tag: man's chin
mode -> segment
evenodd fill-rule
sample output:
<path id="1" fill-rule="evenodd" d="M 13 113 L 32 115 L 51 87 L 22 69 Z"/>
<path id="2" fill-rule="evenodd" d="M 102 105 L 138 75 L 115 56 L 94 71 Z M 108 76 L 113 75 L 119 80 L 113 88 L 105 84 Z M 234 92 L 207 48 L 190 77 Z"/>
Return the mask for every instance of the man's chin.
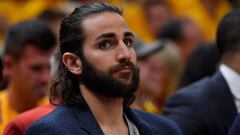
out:
<path id="1" fill-rule="evenodd" d="M 113 78 L 126 85 L 130 85 L 132 82 L 132 74 L 126 74 L 128 75 L 124 74 L 118 74 L 114 76 L 113 77 Z"/>
<path id="2" fill-rule="evenodd" d="M 124 86 L 128 87 L 129 86 L 132 84 L 132 78 L 126 78 L 116 77 L 118 78 L 114 77 L 115 81 L 116 80 Z"/>

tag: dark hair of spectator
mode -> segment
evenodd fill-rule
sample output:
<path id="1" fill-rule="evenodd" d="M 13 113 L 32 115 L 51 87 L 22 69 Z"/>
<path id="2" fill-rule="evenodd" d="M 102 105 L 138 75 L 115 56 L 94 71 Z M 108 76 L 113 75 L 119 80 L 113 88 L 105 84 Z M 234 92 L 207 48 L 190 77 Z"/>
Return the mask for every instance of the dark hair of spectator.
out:
<path id="1" fill-rule="evenodd" d="M 72 13 L 63 20 L 61 25 L 60 32 L 60 54 L 61 58 L 62 56 L 65 52 L 70 52 L 75 54 L 79 56 L 81 58 L 79 59 L 84 59 L 83 53 L 82 50 L 84 42 L 86 37 L 84 29 L 82 25 L 82 22 L 88 17 L 92 15 L 95 15 L 100 14 L 104 12 L 112 12 L 117 14 L 122 15 L 122 11 L 118 8 L 109 4 L 105 3 L 96 3 L 92 4 L 87 4 L 75 9 Z M 50 90 L 51 93 L 50 98 L 51 103 L 57 105 L 55 101 L 60 100 L 66 104 L 82 106 L 86 106 L 85 100 L 83 98 L 79 88 L 79 80 L 80 80 L 79 76 L 77 76 L 71 73 L 63 63 L 60 59 L 60 61 L 61 61 L 59 65 L 56 80 L 53 81 Z"/>
<path id="2" fill-rule="evenodd" d="M 236 9 L 230 12 L 226 15 L 224 17 L 221 21 L 218 27 L 217 34 L 217 38 L 216 42 L 221 55 L 227 52 L 233 52 L 238 51 L 239 53 L 240 45 L 240 9 Z"/>
<path id="3" fill-rule="evenodd" d="M 49 51 L 53 49 L 56 45 L 56 38 L 54 34 L 48 26 L 41 21 L 37 20 L 27 20 L 29 21 L 24 21 L 17 24 L 11 27 L 7 33 L 6 38 L 4 51 L 4 55 L 8 55 L 12 57 L 16 60 L 18 60 L 21 56 L 23 52 L 23 51 L 27 45 L 30 45 L 39 49 L 43 51 Z"/>
<path id="4" fill-rule="evenodd" d="M 174 21 L 170 22 L 164 26 L 160 32 L 159 36 L 157 37 L 160 39 L 166 39 L 174 41 L 181 39 L 183 35 L 182 24 L 182 22 L 178 20 L 176 21 Z"/>
<path id="5" fill-rule="evenodd" d="M 165 39 L 173 41 L 178 41 L 183 39 L 185 35 L 184 34 L 184 30 L 183 28 L 184 24 L 185 24 L 190 21 L 187 19 L 183 19 L 181 20 L 174 20 L 166 24 L 159 33 L 158 35 L 160 35 L 156 38 L 161 39 Z"/>
<path id="6" fill-rule="evenodd" d="M 180 84 L 180 88 L 190 85 L 190 84 L 199 80 L 205 77 L 213 75 L 217 69 L 218 64 L 220 60 L 218 48 L 214 45 L 205 44 L 200 46 L 192 53 L 192 54 L 186 65 L 184 70 L 183 73 Z"/>
<path id="7" fill-rule="evenodd" d="M 52 22 L 58 19 L 64 18 L 66 16 L 65 13 L 62 12 L 57 10 L 53 10 L 47 9 L 48 10 L 44 10 L 38 17 L 38 19 L 49 22 Z"/>
<path id="8" fill-rule="evenodd" d="M 167 5 L 165 1 L 163 0 L 150 0 L 146 1 L 146 2 L 144 6 L 144 8 L 147 12 L 147 8 L 148 9 L 156 5 L 160 5 L 168 7 L 167 6 Z"/>

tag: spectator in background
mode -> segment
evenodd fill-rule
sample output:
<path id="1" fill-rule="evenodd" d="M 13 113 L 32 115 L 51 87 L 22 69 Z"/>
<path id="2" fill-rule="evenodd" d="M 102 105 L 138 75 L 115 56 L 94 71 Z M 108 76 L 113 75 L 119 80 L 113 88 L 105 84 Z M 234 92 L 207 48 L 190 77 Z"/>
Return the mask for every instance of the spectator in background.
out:
<path id="1" fill-rule="evenodd" d="M 122 16 L 122 12 L 117 7 L 104 3 L 94 3 L 85 5 L 75 9 L 69 16 L 64 19 L 61 25 L 60 36 L 61 63 L 59 65 L 57 78 L 53 83 L 51 89 L 51 102 L 58 105 L 53 111 L 37 121 L 28 128 L 25 134 L 28 135 L 34 134 L 43 135 L 49 134 L 53 135 L 66 134 L 70 135 L 81 134 L 92 134 L 101 135 L 105 134 L 118 135 L 141 134 L 177 135 L 181 134 L 176 125 L 167 119 L 144 112 L 129 108 L 129 104 L 131 103 L 139 82 L 139 70 L 136 64 L 136 55 L 132 45 L 134 37 L 133 33 L 129 29 L 125 21 Z M 59 104 L 54 101 L 59 98 L 63 101 Z"/>
<path id="2" fill-rule="evenodd" d="M 240 18 L 240 9 L 236 9 L 227 14 L 221 21 L 218 28 L 217 35 L 217 43 L 216 43 L 220 53 L 220 58 L 221 58 L 219 71 L 216 71 L 212 77 L 207 77 L 178 91 L 171 97 L 169 99 L 165 106 L 164 111 L 165 116 L 172 119 L 176 121 L 182 130 L 185 135 L 225 135 L 227 134 L 234 119 L 240 111 L 240 90 L 239 92 L 240 84 Z"/>
<path id="3" fill-rule="evenodd" d="M 201 34 L 198 28 L 195 23 L 190 20 L 186 19 L 181 19 L 183 20 L 177 20 L 170 22 L 163 27 L 159 34 L 158 38 L 161 39 L 166 39 L 172 41 L 177 47 L 179 49 L 181 60 L 184 66 L 188 60 L 194 50 L 200 45 L 202 41 Z"/>
<path id="4" fill-rule="evenodd" d="M 134 42 L 134 48 L 136 52 L 138 61 L 138 63 L 140 70 L 140 82 L 138 90 L 136 95 L 136 99 L 132 106 L 135 108 L 141 109 L 152 113 L 160 114 L 161 111 L 159 110 L 158 106 L 153 103 L 152 100 L 154 98 L 152 94 L 150 94 L 151 91 L 155 91 L 159 96 L 159 92 L 161 95 L 161 90 L 160 83 L 159 79 L 155 77 L 157 68 L 156 67 L 158 63 L 157 59 L 156 59 L 155 55 L 164 48 L 164 43 L 161 41 L 156 41 L 150 44 L 146 45 L 143 44 L 140 40 L 136 39 Z"/>
<path id="5" fill-rule="evenodd" d="M 6 90 L 3 90 L 0 94 L 0 107 L 1 113 L 0 130 L 1 134 L 6 124 L 11 120 L 18 114 L 42 104 L 49 102 L 46 97 L 48 90 L 48 86 L 50 79 L 50 58 L 52 55 L 56 45 L 56 38 L 53 32 L 43 22 L 36 20 L 32 20 L 19 23 L 11 27 L 8 32 L 6 38 L 4 52 L 4 56 L 5 68 L 11 72 L 11 76 L 9 84 Z"/>
<path id="6" fill-rule="evenodd" d="M 40 106 L 25 112 L 20 114 L 21 115 L 16 116 L 13 120 L 9 122 L 3 132 L 3 135 L 24 135 L 25 130 L 34 122 L 43 116 L 44 116 L 55 109 L 55 106 L 49 103 L 50 104 L 42 105 Z"/>
<path id="7" fill-rule="evenodd" d="M 134 44 L 137 56 L 138 56 L 138 62 L 140 69 L 140 85 L 137 93 L 135 102 L 133 103 L 133 107 L 141 109 L 151 113 L 162 114 L 163 105 L 168 96 L 172 94 L 176 89 L 178 85 L 179 78 L 181 71 L 181 63 L 178 51 L 173 44 L 167 41 L 162 41 L 158 40 L 148 45 Z"/>
<path id="8" fill-rule="evenodd" d="M 166 42 L 165 44 L 165 48 L 161 51 L 156 54 L 156 59 L 158 62 L 157 68 L 158 68 L 157 72 L 154 75 L 159 77 L 161 89 L 161 94 L 158 94 L 153 91 L 152 94 L 157 100 L 158 102 L 158 106 L 160 109 L 162 115 L 163 107 L 163 106 L 170 95 L 171 95 L 175 92 L 179 85 L 180 75 L 181 77 L 182 71 L 182 65 L 179 51 L 174 44 L 170 42 Z"/>
<path id="9" fill-rule="evenodd" d="M 66 16 L 65 13 L 59 10 L 55 10 L 47 9 L 42 12 L 41 12 L 37 18 L 38 19 L 42 21 L 48 25 L 48 27 L 50 27 L 54 33 L 57 39 L 59 39 L 59 32 L 60 24 L 63 18 Z M 3 71 L 3 79 L 0 83 L 0 90 L 6 89 L 8 85 L 11 74 L 9 70 L 5 68 Z M 55 52 L 53 57 L 51 57 L 51 75 L 53 75 L 56 71 L 56 67 L 57 69 L 58 62 L 57 62 L 55 57 L 57 57 L 56 54 Z M 58 45 L 59 40 L 55 40 L 57 41 L 57 47 Z"/>
<path id="10" fill-rule="evenodd" d="M 219 52 L 217 47 L 215 46 L 217 45 L 201 45 L 193 52 L 184 69 L 181 80 L 180 86 L 179 86 L 180 88 L 186 86 L 203 78 L 208 76 L 212 76 L 215 72 L 217 69 L 219 62 L 220 58 L 219 57 Z"/>
<path id="11" fill-rule="evenodd" d="M 49 103 L 50 104 L 40 106 L 20 114 L 21 115 L 16 116 L 11 122 L 9 122 L 4 130 L 3 135 L 23 135 L 28 126 L 41 117 L 47 114 L 52 111 L 55 107 L 56 106 L 52 105 Z M 39 16 L 36 18 L 42 21 L 48 26 L 51 28 L 55 35 L 57 39 L 57 46 L 59 46 L 59 33 L 61 22 L 64 18 L 66 15 L 65 13 L 59 10 L 47 9 L 40 13 Z M 50 60 L 51 62 L 51 78 L 54 78 L 54 75 L 56 75 L 57 68 L 59 63 L 58 60 L 59 55 L 58 50 L 55 50 L 53 55 Z"/>
<path id="12" fill-rule="evenodd" d="M 172 19 L 171 16 L 170 10 L 167 4 L 162 0 L 149 0 L 145 2 L 144 9 L 146 15 L 148 26 L 151 32 L 155 39 L 158 37 L 159 32 L 163 27 L 164 26 Z"/>

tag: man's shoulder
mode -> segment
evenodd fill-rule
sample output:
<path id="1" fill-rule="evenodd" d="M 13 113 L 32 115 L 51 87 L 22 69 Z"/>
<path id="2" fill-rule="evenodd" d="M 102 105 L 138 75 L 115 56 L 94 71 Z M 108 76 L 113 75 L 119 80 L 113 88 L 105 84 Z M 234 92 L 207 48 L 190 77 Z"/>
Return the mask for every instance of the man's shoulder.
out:
<path id="1" fill-rule="evenodd" d="M 200 94 L 205 94 L 203 93 L 207 92 L 208 88 L 209 90 L 212 84 L 211 83 L 211 78 L 207 77 L 203 79 L 189 85 L 178 90 L 177 90 L 176 94 L 182 94 L 193 95 L 193 93 L 195 93 L 199 95 Z"/>
<path id="2" fill-rule="evenodd" d="M 131 108 L 131 110 L 135 115 L 135 116 L 148 123 L 153 123 L 151 124 L 155 123 L 155 124 L 159 123 L 164 124 L 162 123 L 166 124 L 170 124 L 170 125 L 174 123 L 173 121 L 169 119 L 162 116 L 151 113 L 136 109 Z"/>
<path id="3" fill-rule="evenodd" d="M 191 113 L 195 112 L 204 111 L 209 107 L 213 107 L 215 106 L 215 102 L 210 102 L 213 100 L 212 97 L 212 96 L 216 96 L 214 95 L 219 94 L 215 91 L 220 89 L 216 88 L 216 82 L 215 80 L 214 82 L 212 77 L 207 77 L 190 85 L 178 90 L 178 91 L 168 98 L 165 104 L 164 109 L 164 115 L 168 115 L 178 113 Z"/>
<path id="4" fill-rule="evenodd" d="M 50 122 L 52 123 L 54 121 L 59 120 L 59 118 L 63 119 L 67 118 L 65 119 L 69 118 L 70 113 L 71 115 L 71 110 L 70 108 L 65 106 L 60 105 L 54 108 L 50 107 L 50 108 L 48 108 L 48 106 L 45 106 L 44 108 L 40 108 L 40 111 L 39 109 L 34 111 L 38 111 L 42 112 L 42 109 L 45 109 L 47 107 L 47 111 L 48 109 L 49 113 L 41 118 L 40 117 L 39 122 Z M 51 109 L 53 110 L 51 111 L 49 111 L 49 109 L 52 110 Z"/>
<path id="5" fill-rule="evenodd" d="M 58 125 L 54 120 L 50 118 L 49 120 L 48 118 L 49 116 L 44 117 L 38 120 L 32 124 L 32 125 L 28 127 L 25 133 L 27 135 L 31 135 L 40 134 L 38 135 L 52 134 L 56 135 L 62 132 L 58 132 L 57 134 L 57 131 L 60 131 L 61 128 Z"/>
<path id="6" fill-rule="evenodd" d="M 140 122 L 141 124 L 150 125 L 156 132 L 157 133 L 169 133 L 176 135 L 180 135 L 181 133 L 181 132 L 178 126 L 174 121 L 167 118 L 166 117 L 154 114 L 139 110 L 130 108 L 132 112 L 135 116 Z"/>
<path id="7" fill-rule="evenodd" d="M 191 84 L 188 86 L 182 88 L 178 90 L 177 91 L 174 95 L 169 98 L 169 99 L 174 98 L 174 100 L 180 98 L 178 99 L 183 98 L 187 100 L 192 100 L 199 99 L 201 97 L 202 100 L 206 100 L 204 99 L 208 98 L 209 93 L 216 93 L 216 89 L 217 91 L 219 86 L 220 88 L 220 85 L 224 84 L 223 79 L 220 74 L 221 73 L 217 72 L 211 77 L 206 77 L 196 82 Z"/>
<path id="8" fill-rule="evenodd" d="M 212 77 L 206 77 L 194 83 L 180 89 L 167 100 L 174 101 L 176 101 L 177 102 L 182 100 L 187 101 L 194 101 L 188 103 L 200 103 L 205 102 L 209 99 L 210 100 L 213 95 L 219 95 L 223 96 L 224 94 L 221 93 L 226 93 L 228 90 L 229 89 L 227 84 L 225 80 L 220 72 L 216 72 Z M 195 101 L 197 102 L 194 102 Z"/>
<path id="9" fill-rule="evenodd" d="M 60 133 L 64 130 L 68 128 L 65 127 L 71 127 L 74 123 L 73 121 L 74 117 L 72 114 L 71 110 L 67 107 L 57 106 L 53 111 L 42 117 L 35 122 L 27 128 L 26 133 L 28 135 L 32 135 L 37 133 L 38 134 L 52 134 L 56 135 Z M 64 133 L 63 131 L 62 133 Z"/>

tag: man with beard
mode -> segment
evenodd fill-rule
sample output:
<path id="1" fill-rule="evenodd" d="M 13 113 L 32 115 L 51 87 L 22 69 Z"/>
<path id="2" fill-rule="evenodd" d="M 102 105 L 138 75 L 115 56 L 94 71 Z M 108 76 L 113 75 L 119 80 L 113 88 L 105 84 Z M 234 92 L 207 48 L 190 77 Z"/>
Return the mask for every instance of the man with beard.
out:
<path id="1" fill-rule="evenodd" d="M 51 93 L 50 102 L 57 105 L 56 109 L 36 122 L 27 129 L 25 135 L 44 135 L 48 134 L 55 135 L 90 135 L 154 135 L 182 135 L 176 124 L 172 121 L 158 116 L 129 108 L 129 104 L 133 101 L 134 95 L 139 83 L 139 70 L 136 64 L 136 55 L 132 45 L 134 36 L 128 27 L 122 16 L 122 12 L 117 7 L 104 3 L 96 3 L 82 6 L 76 9 L 67 17 L 62 21 L 60 32 L 60 44 L 61 61 L 59 65 L 57 78 L 53 83 L 51 87 Z M 60 104 L 58 100 L 62 101 Z"/>

